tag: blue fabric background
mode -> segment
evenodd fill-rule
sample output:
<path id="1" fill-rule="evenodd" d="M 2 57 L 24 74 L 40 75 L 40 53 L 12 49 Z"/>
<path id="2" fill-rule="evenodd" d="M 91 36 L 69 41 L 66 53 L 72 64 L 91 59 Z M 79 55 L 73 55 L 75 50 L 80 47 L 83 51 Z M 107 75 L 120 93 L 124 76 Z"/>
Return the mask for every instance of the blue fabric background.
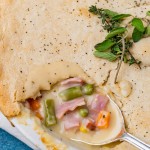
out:
<path id="1" fill-rule="evenodd" d="M 0 150 L 31 150 L 31 148 L 30 148 L 20 141 L 6 132 L 4 130 L 0 129 Z"/>

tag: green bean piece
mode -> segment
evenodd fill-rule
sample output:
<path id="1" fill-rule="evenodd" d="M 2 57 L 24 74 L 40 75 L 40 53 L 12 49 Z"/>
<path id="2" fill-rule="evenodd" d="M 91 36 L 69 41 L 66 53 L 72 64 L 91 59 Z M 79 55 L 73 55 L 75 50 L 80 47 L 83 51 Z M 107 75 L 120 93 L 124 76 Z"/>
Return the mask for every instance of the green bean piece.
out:
<path id="1" fill-rule="evenodd" d="M 85 108 L 81 108 L 79 111 L 80 116 L 83 117 L 87 117 L 89 112 L 88 113 L 88 109 Z"/>
<path id="2" fill-rule="evenodd" d="M 55 112 L 54 100 L 52 99 L 49 99 L 45 100 L 45 124 L 48 128 L 49 127 L 56 124 L 57 122 Z"/>
<path id="3" fill-rule="evenodd" d="M 83 86 L 82 85 L 82 90 L 83 94 L 88 95 L 89 95 L 93 94 L 94 90 L 94 86 L 91 84 L 87 84 Z"/>
<path id="4" fill-rule="evenodd" d="M 75 87 L 72 87 L 65 90 L 59 93 L 59 97 L 64 101 L 68 101 L 82 96 L 83 95 L 81 89 L 81 87 L 79 86 Z"/>

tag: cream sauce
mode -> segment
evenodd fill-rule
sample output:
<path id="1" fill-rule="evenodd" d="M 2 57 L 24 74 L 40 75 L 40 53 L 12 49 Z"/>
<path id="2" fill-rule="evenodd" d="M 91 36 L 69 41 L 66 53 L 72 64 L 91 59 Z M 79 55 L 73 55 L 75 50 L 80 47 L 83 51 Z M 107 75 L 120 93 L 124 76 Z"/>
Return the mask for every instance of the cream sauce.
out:
<path id="1" fill-rule="evenodd" d="M 115 105 L 109 101 L 109 102 L 106 109 L 107 111 L 111 112 L 111 114 L 109 126 L 107 129 L 98 129 L 94 131 L 89 131 L 86 133 L 84 133 L 78 130 L 75 130 L 71 129 L 66 131 L 64 128 L 63 120 L 59 120 L 57 124 L 50 128 L 56 133 L 59 134 L 61 134 L 61 136 L 71 139 L 80 140 L 89 143 L 97 144 L 98 143 L 103 143 L 113 139 L 117 137 L 119 134 L 122 128 L 122 119 L 119 112 L 117 110 Z M 41 102 L 42 102 L 46 99 L 54 99 L 55 103 L 56 106 L 61 104 L 62 102 L 62 101 L 58 95 L 60 88 L 57 88 L 61 85 L 57 84 L 52 90 L 48 92 L 43 92 L 42 94 L 43 96 Z M 95 95 L 91 95 L 93 96 L 85 96 L 86 103 L 91 104 L 92 100 L 94 99 Z M 44 112 L 44 109 L 43 111 L 40 112 Z"/>

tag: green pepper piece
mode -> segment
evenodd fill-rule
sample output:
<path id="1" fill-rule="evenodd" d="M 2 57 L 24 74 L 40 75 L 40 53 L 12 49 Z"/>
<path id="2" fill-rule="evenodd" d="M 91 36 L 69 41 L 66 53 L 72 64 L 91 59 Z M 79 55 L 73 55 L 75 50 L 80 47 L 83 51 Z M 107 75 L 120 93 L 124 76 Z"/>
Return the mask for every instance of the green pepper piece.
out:
<path id="1" fill-rule="evenodd" d="M 88 109 L 85 108 L 81 108 L 79 111 L 80 116 L 83 117 L 87 117 L 89 112 L 88 113 Z"/>
<path id="2" fill-rule="evenodd" d="M 48 100 L 45 100 L 45 124 L 48 128 L 49 127 L 56 124 L 57 122 L 55 112 L 54 100 L 50 99 L 46 99 Z"/>
<path id="3" fill-rule="evenodd" d="M 88 95 L 89 95 L 93 94 L 94 90 L 94 86 L 91 84 L 87 84 L 83 86 L 82 85 L 82 90 L 83 94 Z"/>
<path id="4" fill-rule="evenodd" d="M 75 87 L 72 87 L 65 90 L 59 93 L 59 95 L 63 101 L 68 101 L 82 96 L 83 95 L 81 89 L 81 87 L 79 86 Z"/>

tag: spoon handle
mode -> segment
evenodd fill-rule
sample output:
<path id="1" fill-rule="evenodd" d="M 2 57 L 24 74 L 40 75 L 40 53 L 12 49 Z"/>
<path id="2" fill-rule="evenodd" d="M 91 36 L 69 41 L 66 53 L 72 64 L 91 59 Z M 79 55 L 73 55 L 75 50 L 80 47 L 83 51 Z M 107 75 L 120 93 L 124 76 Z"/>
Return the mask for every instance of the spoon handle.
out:
<path id="1" fill-rule="evenodd" d="M 120 138 L 123 140 L 128 142 L 132 144 L 141 150 L 150 150 L 150 145 L 147 144 L 143 142 L 137 138 L 128 133 L 124 133 L 122 137 Z"/>

